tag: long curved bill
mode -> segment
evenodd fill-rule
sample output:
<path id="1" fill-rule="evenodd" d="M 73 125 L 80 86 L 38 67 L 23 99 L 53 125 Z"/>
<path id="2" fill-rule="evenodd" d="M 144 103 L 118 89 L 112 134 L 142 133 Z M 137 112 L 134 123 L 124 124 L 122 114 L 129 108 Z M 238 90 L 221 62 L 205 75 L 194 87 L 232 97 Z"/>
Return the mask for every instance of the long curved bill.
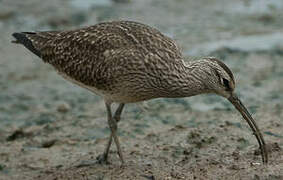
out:
<path id="1" fill-rule="evenodd" d="M 262 160 L 264 164 L 267 164 L 268 162 L 268 154 L 266 148 L 265 142 L 261 133 L 256 123 L 248 111 L 237 96 L 237 95 L 234 94 L 229 98 L 228 99 L 242 115 L 243 117 L 247 122 L 252 130 L 254 135 L 255 135 L 259 144 L 261 150 Z"/>

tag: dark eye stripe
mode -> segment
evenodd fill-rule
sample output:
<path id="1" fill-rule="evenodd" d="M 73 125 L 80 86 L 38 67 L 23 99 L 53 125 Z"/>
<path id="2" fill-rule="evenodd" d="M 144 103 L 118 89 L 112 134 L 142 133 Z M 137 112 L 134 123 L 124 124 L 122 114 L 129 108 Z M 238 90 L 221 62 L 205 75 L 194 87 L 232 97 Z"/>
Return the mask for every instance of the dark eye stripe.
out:
<path id="1" fill-rule="evenodd" d="M 210 60 L 215 62 L 225 70 L 230 77 L 233 82 L 234 85 L 235 83 L 234 77 L 231 71 L 224 63 L 219 60 L 215 58 L 207 58 Z"/>
<path id="2" fill-rule="evenodd" d="M 221 81 L 221 77 L 219 73 L 216 69 L 213 69 L 215 73 L 219 79 L 219 83 Z"/>

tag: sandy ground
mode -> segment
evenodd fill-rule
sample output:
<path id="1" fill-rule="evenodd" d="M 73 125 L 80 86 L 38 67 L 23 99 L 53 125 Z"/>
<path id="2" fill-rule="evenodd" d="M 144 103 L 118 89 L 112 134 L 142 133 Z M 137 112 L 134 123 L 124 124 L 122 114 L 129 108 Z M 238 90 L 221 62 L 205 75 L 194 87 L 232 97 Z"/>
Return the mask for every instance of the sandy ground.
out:
<path id="1" fill-rule="evenodd" d="M 96 180 L 125 179 L 161 180 L 166 179 L 250 179 L 258 180 L 265 179 L 283 179 L 283 25 L 283 2 L 276 0 L 243 0 L 239 1 L 215 0 L 147 0 L 141 1 L 133 0 L 128 3 L 115 3 L 109 0 L 80 1 L 76 0 L 50 0 L 46 1 L 28 0 L 1 0 L 0 5 L 0 166 L 0 180 L 21 179 L 92 179 Z M 11 44 L 11 33 L 18 31 L 68 29 L 114 19 L 125 19 L 139 21 L 156 27 L 169 36 L 176 40 L 189 60 L 189 55 L 198 56 L 216 56 L 225 62 L 234 72 L 237 83 L 236 91 L 257 122 L 268 145 L 269 157 L 269 165 L 262 165 L 256 140 L 248 126 L 228 101 L 215 95 L 205 95 L 180 99 L 159 99 L 146 102 L 148 107 L 146 111 L 137 104 L 128 104 L 119 125 L 119 135 L 127 165 L 122 168 L 114 146 L 111 150 L 108 165 L 95 164 L 84 167 L 78 166 L 84 162 L 93 161 L 102 153 L 109 135 L 104 104 L 101 98 L 64 80 L 48 65 L 19 45 Z"/>

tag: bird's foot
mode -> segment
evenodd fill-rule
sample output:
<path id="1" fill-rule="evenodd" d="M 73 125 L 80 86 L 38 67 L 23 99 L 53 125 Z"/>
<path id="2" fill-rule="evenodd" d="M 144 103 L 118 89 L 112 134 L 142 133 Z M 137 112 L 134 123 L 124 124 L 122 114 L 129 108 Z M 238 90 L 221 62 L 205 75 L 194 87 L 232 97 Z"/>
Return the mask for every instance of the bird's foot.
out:
<path id="1" fill-rule="evenodd" d="M 89 160 L 85 160 L 80 163 L 81 164 L 76 165 L 76 167 L 81 168 L 81 167 L 85 167 L 94 166 L 98 164 L 103 165 L 103 164 L 107 165 L 105 164 L 110 164 L 107 159 L 107 156 L 104 154 L 100 154 L 102 155 L 98 155 L 96 158 L 96 159 Z"/>
<path id="2" fill-rule="evenodd" d="M 81 163 L 75 166 L 78 168 L 87 167 L 96 165 L 97 163 L 97 161 L 95 160 L 85 160 L 81 162 Z"/>
<path id="3" fill-rule="evenodd" d="M 102 154 L 98 156 L 97 156 L 96 160 L 98 161 L 95 161 L 99 164 L 110 164 L 108 160 L 107 155 L 105 155 L 104 153 Z"/>

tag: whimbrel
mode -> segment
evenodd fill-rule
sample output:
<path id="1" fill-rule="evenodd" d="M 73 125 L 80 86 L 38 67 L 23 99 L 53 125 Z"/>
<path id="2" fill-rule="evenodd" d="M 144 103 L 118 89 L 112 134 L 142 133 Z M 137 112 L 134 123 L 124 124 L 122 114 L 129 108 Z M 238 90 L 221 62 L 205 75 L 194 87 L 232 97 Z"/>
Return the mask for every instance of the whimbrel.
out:
<path id="1" fill-rule="evenodd" d="M 96 25 L 75 30 L 61 31 L 29 32 L 12 33 L 15 39 L 14 43 L 18 43 L 23 45 L 28 49 L 39 57 L 45 62 L 50 64 L 65 78 L 103 97 L 106 106 L 108 122 L 111 132 L 109 139 L 104 152 L 100 159 L 102 162 L 106 162 L 111 144 L 113 138 L 116 145 L 118 154 L 123 165 L 124 160 L 117 134 L 117 126 L 125 104 L 143 101 L 158 98 L 167 98 L 188 97 L 205 93 L 214 93 L 228 99 L 242 115 L 249 125 L 253 132 L 259 144 L 261 151 L 263 164 L 268 162 L 268 155 L 263 137 L 255 122 L 250 114 L 234 92 L 235 86 L 235 80 L 231 71 L 224 63 L 215 58 L 205 57 L 195 61 L 185 62 L 180 50 L 173 40 L 166 36 L 156 29 L 146 25 L 137 22 L 125 21 L 102 22 Z M 117 109 L 113 116 L 111 109 L 112 103 L 120 103 Z"/>

